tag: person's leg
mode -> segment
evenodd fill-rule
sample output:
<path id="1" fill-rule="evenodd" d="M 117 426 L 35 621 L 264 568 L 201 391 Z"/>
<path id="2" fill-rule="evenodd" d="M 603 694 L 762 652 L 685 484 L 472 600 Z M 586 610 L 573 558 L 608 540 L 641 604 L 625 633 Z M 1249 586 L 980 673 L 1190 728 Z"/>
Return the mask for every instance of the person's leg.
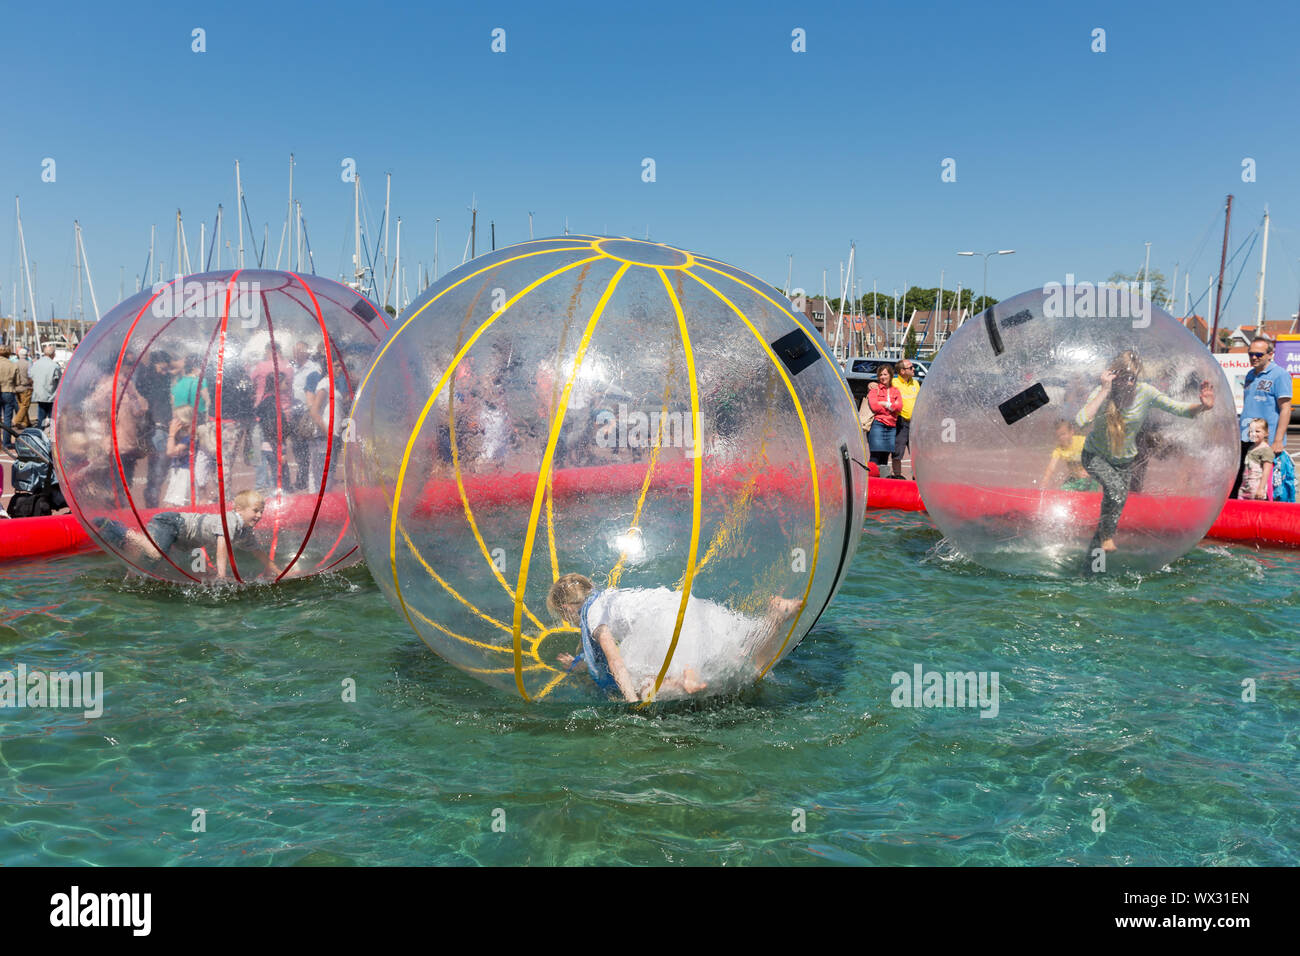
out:
<path id="1" fill-rule="evenodd" d="M 1085 452 L 1082 458 L 1083 467 L 1102 485 L 1103 497 L 1099 524 L 1089 552 L 1099 546 L 1108 551 L 1115 550 L 1114 536 L 1116 532 L 1119 519 L 1129 492 L 1132 464 L 1117 465 L 1102 456 Z"/>
<path id="2" fill-rule="evenodd" d="M 169 465 L 166 453 L 167 431 L 161 428 L 155 428 L 149 441 L 147 453 L 147 470 L 145 500 L 147 507 L 157 507 L 168 475 Z"/>
<path id="3" fill-rule="evenodd" d="M 121 473 L 124 477 L 125 484 L 126 488 L 134 493 L 133 483 L 137 464 L 140 456 L 136 453 L 127 452 L 118 456 L 121 464 Z"/>
<path id="4" fill-rule="evenodd" d="M 1249 450 L 1252 446 L 1249 442 L 1242 442 L 1240 456 L 1239 467 L 1235 477 L 1233 485 L 1228 496 L 1230 498 L 1236 498 L 1240 489 L 1243 476 L 1246 457 Z"/>
<path id="5" fill-rule="evenodd" d="M 308 445 L 308 440 L 295 434 L 291 440 L 296 467 L 292 486 L 294 490 L 305 490 L 307 476 L 310 465 L 310 457 Z"/>
<path id="6" fill-rule="evenodd" d="M 43 429 L 52 416 L 53 402 L 37 402 L 37 427 Z"/>
<path id="7" fill-rule="evenodd" d="M 910 420 L 900 417 L 896 429 L 892 465 L 892 473 L 894 477 L 902 478 L 902 458 L 908 448 L 910 435 Z"/>
<path id="8" fill-rule="evenodd" d="M 18 429 L 30 427 L 31 424 L 28 413 L 32 393 L 30 389 L 21 393 L 17 393 L 18 408 L 14 418 L 14 427 Z"/>
<path id="9" fill-rule="evenodd" d="M 885 426 L 878 421 L 874 421 L 868 433 L 868 446 L 871 462 L 877 464 L 883 477 L 889 458 L 889 450 L 892 446 L 892 439 L 887 433 Z"/>
<path id="10" fill-rule="evenodd" d="M 10 431 L 13 426 L 13 420 L 17 405 L 16 398 L 13 392 L 0 393 L 0 422 L 4 427 L 0 432 L 0 446 L 11 452 L 15 451 L 14 439 Z"/>

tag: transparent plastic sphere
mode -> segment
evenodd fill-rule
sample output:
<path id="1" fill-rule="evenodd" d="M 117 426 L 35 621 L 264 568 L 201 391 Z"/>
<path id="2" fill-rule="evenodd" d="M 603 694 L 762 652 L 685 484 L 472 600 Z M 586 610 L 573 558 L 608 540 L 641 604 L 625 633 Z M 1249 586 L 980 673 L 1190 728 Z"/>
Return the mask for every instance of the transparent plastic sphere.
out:
<path id="1" fill-rule="evenodd" d="M 1022 293 L 965 322 L 940 348 L 917 398 L 911 429 L 920 494 L 934 521 L 959 552 L 984 566 L 1009 573 L 1087 575 L 1158 570 L 1194 547 L 1216 518 L 1232 485 L 1239 460 L 1237 418 L 1228 381 L 1206 346 L 1171 316 L 1128 290 L 1054 284 Z"/>
<path id="2" fill-rule="evenodd" d="M 585 583 L 567 611 L 547 603 L 556 582 L 580 574 L 601 597 L 592 607 L 609 626 L 637 698 L 730 692 L 755 681 L 796 646 L 826 606 L 846 569 L 861 529 L 864 485 L 851 458 L 864 459 L 861 432 L 847 384 L 817 335 L 774 289 L 737 268 L 660 244 L 589 236 L 566 236 L 523 243 L 476 259 L 442 278 L 401 316 L 362 383 L 354 412 L 357 441 L 347 445 L 348 500 L 366 560 L 382 590 L 434 652 L 475 677 L 528 699 L 597 699 L 628 694 L 599 689 L 583 660 L 569 670 L 560 658 L 579 651 Z"/>
<path id="3" fill-rule="evenodd" d="M 61 382 L 55 408 L 55 455 L 61 486 L 76 516 L 95 541 L 139 574 L 176 583 L 267 582 L 341 568 L 360 560 L 342 490 L 341 447 L 353 392 L 387 326 L 387 316 L 347 286 L 315 276 L 249 269 L 192 275 L 138 293 L 104 314 L 74 351 Z"/>

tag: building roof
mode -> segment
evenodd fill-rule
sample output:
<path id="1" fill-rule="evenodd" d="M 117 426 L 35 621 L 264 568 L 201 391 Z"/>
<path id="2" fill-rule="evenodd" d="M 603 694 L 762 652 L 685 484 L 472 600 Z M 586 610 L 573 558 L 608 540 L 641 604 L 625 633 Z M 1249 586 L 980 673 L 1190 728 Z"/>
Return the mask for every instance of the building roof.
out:
<path id="1" fill-rule="evenodd" d="M 1244 352 L 1248 350 L 1250 342 L 1257 333 L 1258 326 L 1253 324 L 1239 326 L 1232 330 L 1232 345 L 1228 351 L 1232 352 Z M 1279 335 L 1291 333 L 1295 321 L 1290 318 L 1283 319 L 1263 320 L 1263 334 L 1272 340 L 1276 341 Z"/>

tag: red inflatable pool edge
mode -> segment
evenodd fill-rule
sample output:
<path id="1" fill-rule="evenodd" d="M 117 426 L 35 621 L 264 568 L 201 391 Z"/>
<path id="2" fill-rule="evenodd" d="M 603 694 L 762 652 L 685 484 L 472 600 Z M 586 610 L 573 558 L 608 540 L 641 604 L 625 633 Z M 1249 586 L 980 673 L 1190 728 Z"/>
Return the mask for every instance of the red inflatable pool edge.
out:
<path id="1" fill-rule="evenodd" d="M 0 520 L 0 563 L 36 557 L 47 557 L 96 550 L 97 546 L 72 514 L 43 517 L 17 518 Z"/>
<path id="2" fill-rule="evenodd" d="M 1300 549 L 1300 504 L 1229 499 L 1205 536 L 1212 539 Z M 915 481 L 906 480 L 867 478 L 867 508 L 912 511 L 926 511 Z M 1007 497 L 1023 496 L 1024 491 L 1010 490 Z"/>
<path id="3" fill-rule="evenodd" d="M 1229 499 L 1207 534 L 1207 538 L 1269 546 L 1300 548 L 1300 504 L 1248 501 Z M 97 547 L 72 514 L 38 518 L 0 519 L 0 563 L 22 559 L 92 551 Z M 869 478 L 867 482 L 867 508 L 923 512 L 925 508 L 915 481 Z M 322 511 L 343 506 L 342 495 L 326 494 Z M 306 506 L 307 502 L 292 502 L 286 509 L 295 519 Z"/>
<path id="4" fill-rule="evenodd" d="M 36 557 L 46 557 L 97 550 L 98 545 L 87 533 L 73 513 L 45 517 L 0 519 L 0 563 Z M 341 493 L 328 493 L 319 497 L 313 493 L 299 493 L 282 499 L 271 497 L 263 521 L 269 528 L 279 521 L 286 526 L 303 525 L 316 518 L 347 522 L 346 501 Z M 143 509 L 138 513 L 141 521 L 160 511 L 191 510 L 201 512 L 216 512 L 215 506 L 198 506 L 186 509 L 172 507 Z M 105 514 L 134 525 L 134 517 L 128 510 Z"/>

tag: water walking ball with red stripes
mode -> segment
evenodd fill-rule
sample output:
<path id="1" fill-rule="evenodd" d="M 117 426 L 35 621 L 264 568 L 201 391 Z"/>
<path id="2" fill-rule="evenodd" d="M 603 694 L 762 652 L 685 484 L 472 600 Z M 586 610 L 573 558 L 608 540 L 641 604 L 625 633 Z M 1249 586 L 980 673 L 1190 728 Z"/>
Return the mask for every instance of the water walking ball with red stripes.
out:
<path id="1" fill-rule="evenodd" d="M 1221 510 L 1239 464 L 1239 443 L 1233 395 L 1219 364 L 1195 334 L 1146 298 L 1140 289 L 1071 280 L 1020 294 L 963 323 L 940 348 L 919 392 L 911 427 L 919 489 L 927 510 L 957 552 L 991 569 L 1011 573 L 1099 576 L 1159 570 L 1197 545 Z"/>
<path id="2" fill-rule="evenodd" d="M 349 287 L 316 276 L 250 269 L 190 275 L 146 289 L 108 311 L 73 352 L 57 393 L 55 450 L 61 488 L 87 533 L 136 573 L 181 584 L 269 582 L 343 567 L 361 560 L 342 490 L 341 449 L 349 434 L 346 420 L 355 388 L 387 326 L 387 316 Z"/>
<path id="3" fill-rule="evenodd" d="M 815 330 L 775 289 L 737 268 L 665 245 L 626 239 L 573 235 L 524 243 L 475 259 L 439 280 L 402 314 L 360 387 L 346 459 L 349 503 L 367 562 L 382 591 L 433 651 L 476 678 L 530 700 L 648 700 L 731 692 L 757 681 L 794 648 L 826 609 L 857 543 L 864 504 L 862 431 L 844 378 Z"/>

